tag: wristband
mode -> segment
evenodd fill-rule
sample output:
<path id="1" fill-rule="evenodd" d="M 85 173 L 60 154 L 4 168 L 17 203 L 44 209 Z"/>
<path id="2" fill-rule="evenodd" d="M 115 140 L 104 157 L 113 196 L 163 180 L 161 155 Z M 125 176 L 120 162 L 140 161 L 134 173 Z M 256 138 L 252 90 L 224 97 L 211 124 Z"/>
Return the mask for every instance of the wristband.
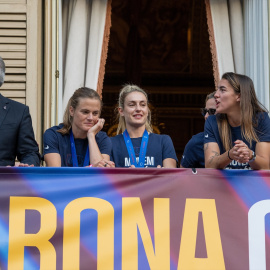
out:
<path id="1" fill-rule="evenodd" d="M 232 149 L 229 149 L 228 152 L 228 157 L 230 160 L 234 160 L 230 157 L 229 152 L 229 151 Z"/>
<path id="2" fill-rule="evenodd" d="M 254 161 L 256 158 L 256 154 L 253 150 L 252 152 L 252 158 L 248 161 L 250 162 Z"/>

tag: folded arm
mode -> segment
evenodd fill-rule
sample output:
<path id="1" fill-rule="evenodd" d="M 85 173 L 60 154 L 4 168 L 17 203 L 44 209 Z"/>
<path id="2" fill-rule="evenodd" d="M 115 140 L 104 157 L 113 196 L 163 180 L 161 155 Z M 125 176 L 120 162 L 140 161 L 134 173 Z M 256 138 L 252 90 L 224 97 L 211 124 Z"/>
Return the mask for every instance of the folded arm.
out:
<path id="1" fill-rule="evenodd" d="M 204 146 L 205 164 L 205 168 L 211 168 L 220 169 L 224 169 L 229 163 L 230 165 L 231 160 L 228 156 L 228 151 L 220 155 L 220 150 L 218 144 L 214 142 L 209 142 L 211 143 L 205 143 Z"/>
<path id="2" fill-rule="evenodd" d="M 249 163 L 252 169 L 256 170 L 261 169 L 269 169 L 269 165 L 270 159 L 269 157 L 270 153 L 270 142 L 260 142 L 256 144 L 255 153 L 256 153 L 256 157 L 254 161 L 250 161 Z M 252 159 L 252 152 L 249 148 L 249 152 L 250 154 L 249 159 Z"/>
<path id="3" fill-rule="evenodd" d="M 44 155 L 44 159 L 47 167 L 61 167 L 61 157 L 59 153 L 49 153 Z"/>
<path id="4" fill-rule="evenodd" d="M 167 158 L 163 160 L 163 167 L 166 168 L 176 168 L 177 166 L 176 160 L 172 158 Z"/>

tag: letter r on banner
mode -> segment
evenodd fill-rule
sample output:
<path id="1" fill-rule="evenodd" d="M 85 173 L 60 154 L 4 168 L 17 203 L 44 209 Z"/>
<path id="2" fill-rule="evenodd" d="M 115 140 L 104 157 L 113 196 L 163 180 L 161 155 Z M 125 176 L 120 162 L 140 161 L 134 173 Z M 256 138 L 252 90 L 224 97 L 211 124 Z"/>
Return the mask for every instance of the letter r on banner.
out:
<path id="1" fill-rule="evenodd" d="M 10 196 L 10 203 L 9 226 L 9 241 L 8 264 L 8 270 L 24 270 L 24 248 L 27 246 L 37 247 L 40 252 L 40 269 L 48 269 L 52 270 L 56 269 L 56 254 L 55 249 L 49 241 L 54 234 L 56 230 L 57 214 L 55 206 L 49 201 L 43 198 L 35 197 L 16 197 Z M 41 219 L 39 232 L 35 234 L 29 234 L 25 233 L 25 210 L 35 210 L 40 212 Z"/>

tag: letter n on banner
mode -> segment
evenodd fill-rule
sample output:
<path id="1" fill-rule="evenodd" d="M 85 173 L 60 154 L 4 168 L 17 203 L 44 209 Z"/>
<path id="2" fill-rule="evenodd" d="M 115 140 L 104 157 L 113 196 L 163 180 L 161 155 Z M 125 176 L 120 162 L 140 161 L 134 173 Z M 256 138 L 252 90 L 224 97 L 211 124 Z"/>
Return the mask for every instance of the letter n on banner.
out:
<path id="1" fill-rule="evenodd" d="M 155 269 L 170 270 L 170 230 L 169 199 L 161 198 L 154 198 L 154 236 L 155 248 L 154 250 L 151 237 L 141 204 L 140 198 L 123 198 L 122 203 L 123 203 L 122 216 L 122 270 L 138 269 L 138 231 L 139 229 L 144 247 L 149 264 L 150 269 Z"/>
<path id="2" fill-rule="evenodd" d="M 184 269 L 203 270 L 217 269 L 221 270 L 225 268 L 223 253 L 218 222 L 218 219 L 216 209 L 215 200 L 211 199 L 187 199 L 186 202 L 185 210 L 182 233 L 179 255 L 178 270 Z M 205 236 L 206 247 L 208 258 L 195 258 L 196 245 L 198 221 L 199 212 L 202 213 Z"/>
<path id="3" fill-rule="evenodd" d="M 26 246 L 37 247 L 40 252 L 40 269 L 49 269 L 53 270 L 56 269 L 56 254 L 55 249 L 49 241 L 56 231 L 57 214 L 55 206 L 49 201 L 43 198 L 35 197 L 16 197 L 10 196 L 10 203 L 9 226 L 9 241 L 8 264 L 8 270 L 24 270 L 24 249 Z M 25 233 L 25 210 L 35 210 L 40 212 L 40 229 L 38 233 L 34 234 Z"/>

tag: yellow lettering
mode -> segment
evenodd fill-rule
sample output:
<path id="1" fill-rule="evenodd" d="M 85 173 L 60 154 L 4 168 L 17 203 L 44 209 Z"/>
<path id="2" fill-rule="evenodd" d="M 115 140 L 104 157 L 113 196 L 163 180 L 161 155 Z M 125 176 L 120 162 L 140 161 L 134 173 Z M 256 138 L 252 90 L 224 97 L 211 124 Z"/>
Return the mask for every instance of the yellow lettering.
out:
<path id="1" fill-rule="evenodd" d="M 56 229 L 57 214 L 54 205 L 49 201 L 43 198 L 33 197 L 10 197 L 9 231 L 9 242 L 8 265 L 9 270 L 24 270 L 24 246 L 30 246 L 37 247 L 40 252 L 40 269 L 56 269 L 56 253 L 54 247 L 49 241 L 54 234 Z M 39 232 L 35 234 L 25 234 L 25 210 L 36 210 L 40 212 L 41 219 Z"/>
<path id="2" fill-rule="evenodd" d="M 123 203 L 122 222 L 122 269 L 125 270 L 138 269 L 138 241 L 137 228 L 138 226 L 149 263 L 150 269 L 161 269 L 163 270 L 170 269 L 170 218 L 169 199 L 161 198 L 154 198 L 154 227 L 155 251 L 154 251 L 151 237 L 143 211 L 140 199 L 138 198 L 123 198 L 122 203 Z"/>
<path id="3" fill-rule="evenodd" d="M 98 215 L 97 259 L 97 269 L 103 270 L 104 269 L 108 270 L 114 268 L 114 209 L 110 203 L 100 198 L 85 197 L 83 198 L 79 198 L 69 203 L 64 210 L 64 225 L 63 248 L 63 269 L 71 269 L 73 270 L 80 269 L 80 212 L 86 209 L 93 209 L 97 211 Z"/>
<path id="4" fill-rule="evenodd" d="M 179 255 L 178 270 L 183 269 L 203 270 L 218 269 L 225 269 L 223 253 L 221 241 L 217 215 L 215 201 L 212 199 L 187 199 L 186 202 L 185 210 L 182 233 Z M 205 237 L 207 254 L 208 258 L 195 258 L 196 241 L 197 237 L 198 218 L 199 212 L 202 212 L 203 222 Z"/>

